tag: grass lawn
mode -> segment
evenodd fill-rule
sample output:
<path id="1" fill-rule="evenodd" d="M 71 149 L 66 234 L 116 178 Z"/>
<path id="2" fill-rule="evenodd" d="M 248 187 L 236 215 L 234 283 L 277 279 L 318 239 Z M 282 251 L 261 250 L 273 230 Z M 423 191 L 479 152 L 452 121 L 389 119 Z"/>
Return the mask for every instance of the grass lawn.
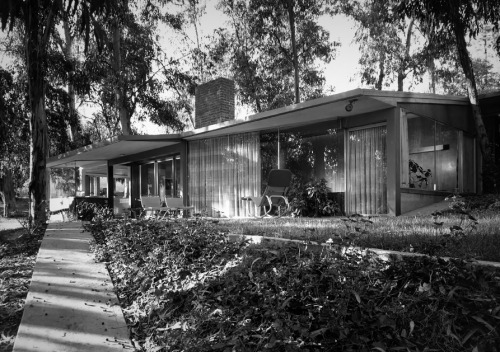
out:
<path id="1" fill-rule="evenodd" d="M 324 243 L 328 241 L 339 244 L 399 251 L 414 252 L 431 255 L 500 262 L 500 197 L 491 197 L 484 200 L 473 198 L 466 203 L 463 212 L 458 212 L 450 210 L 436 216 L 402 217 L 383 217 L 303 218 L 280 218 L 240 220 L 220 220 L 221 226 L 231 233 L 294 239 Z"/>

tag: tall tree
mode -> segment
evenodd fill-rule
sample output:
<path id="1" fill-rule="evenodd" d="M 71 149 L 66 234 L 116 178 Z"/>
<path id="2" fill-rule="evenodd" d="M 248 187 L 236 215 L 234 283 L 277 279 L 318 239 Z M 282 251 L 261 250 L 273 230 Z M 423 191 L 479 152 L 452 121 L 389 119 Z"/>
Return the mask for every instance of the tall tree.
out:
<path id="1" fill-rule="evenodd" d="M 95 29 L 102 34 L 94 41 L 89 44 L 89 53 L 84 64 L 85 74 L 89 81 L 95 83 L 86 93 L 86 98 L 94 104 L 101 106 L 101 110 L 95 117 L 110 126 L 109 131 L 114 131 L 115 120 L 119 121 L 120 133 L 125 135 L 134 133 L 131 124 L 132 117 L 142 120 L 149 120 L 157 124 L 166 126 L 172 130 L 181 130 L 183 125 L 179 116 L 183 114 L 186 101 L 169 100 L 161 96 L 163 92 L 173 88 L 173 81 L 179 77 L 177 67 L 178 63 L 171 60 L 160 60 L 161 52 L 158 44 L 155 40 L 155 36 L 159 19 L 150 17 L 144 18 L 138 9 L 133 10 L 127 1 L 121 3 L 118 16 L 111 18 L 94 18 Z M 176 30 L 180 28 L 182 22 L 178 16 L 168 16 L 161 21 Z M 185 84 L 190 85 L 188 78 Z"/>
<path id="2" fill-rule="evenodd" d="M 329 41 L 329 33 L 318 24 L 318 18 L 327 10 L 324 2 L 315 0 L 282 0 L 278 2 L 267 0 L 236 1 L 222 0 L 218 5 L 230 19 L 231 31 L 219 31 L 219 43 L 224 47 L 231 50 L 232 69 L 243 102 L 251 105 L 258 112 L 321 96 L 323 88 L 324 80 L 319 62 L 328 63 L 334 56 L 336 43 Z M 297 96 L 297 87 L 301 87 Z M 216 47 L 214 52 L 221 52 Z"/>
<path id="3" fill-rule="evenodd" d="M 359 61 L 361 68 L 361 81 L 366 84 L 373 85 L 376 89 L 381 90 L 396 82 L 398 91 L 403 91 L 405 81 L 409 76 L 416 80 L 420 80 L 425 71 L 426 63 L 422 52 L 426 48 L 415 41 L 418 29 L 413 19 L 394 15 L 393 7 L 397 0 L 363 0 L 365 1 L 340 0 L 339 5 L 333 13 L 340 12 L 354 19 L 358 27 L 355 34 L 355 40 L 359 46 L 361 55 Z"/>
<path id="4" fill-rule="evenodd" d="M 24 108 L 26 99 L 25 95 L 24 84 L 20 84 L 9 71 L 0 68 L 0 196 L 4 204 L 4 216 L 8 216 L 8 211 L 16 211 L 15 190 L 20 188 L 27 179 L 28 175 L 26 169 L 28 165 L 29 145 L 27 142 L 28 132 L 28 118 L 26 109 Z"/>
<path id="5" fill-rule="evenodd" d="M 45 193 L 46 181 L 46 160 L 48 153 L 48 143 L 47 120 L 45 110 L 45 82 L 47 59 L 47 50 L 50 38 L 53 32 L 55 20 L 64 12 L 74 14 L 76 8 L 80 7 L 82 15 L 82 28 L 89 36 L 90 30 L 89 15 L 110 8 L 111 0 L 100 2 L 85 0 L 69 2 L 65 7 L 62 0 L 20 0 L 3 2 L 0 8 L 0 15 L 3 32 L 7 29 L 12 30 L 17 21 L 21 24 L 24 35 L 25 59 L 28 76 L 28 92 L 30 112 L 30 178 L 29 191 L 31 204 L 30 209 L 30 216 L 36 221 L 45 221 L 46 197 Z"/>
<path id="6" fill-rule="evenodd" d="M 436 36 L 453 37 L 456 48 L 457 56 L 465 76 L 468 95 L 472 108 L 476 131 L 483 157 L 487 163 L 491 163 L 491 148 L 485 128 L 479 103 L 476 80 L 470 55 L 468 51 L 466 37 L 476 38 L 485 24 L 492 24 L 497 31 L 500 19 L 500 2 L 496 0 L 407 0 L 401 0 L 396 8 L 398 13 L 414 18 L 423 23 L 430 20 L 436 24 Z"/>
<path id="7" fill-rule="evenodd" d="M 436 75 L 445 94 L 454 95 L 467 95 L 467 88 L 465 76 L 460 66 L 456 61 L 454 64 L 436 69 Z M 500 90 L 500 74 L 493 70 L 493 65 L 486 60 L 482 59 L 472 59 L 472 66 L 474 71 L 478 92 L 480 94 L 484 94 Z"/>

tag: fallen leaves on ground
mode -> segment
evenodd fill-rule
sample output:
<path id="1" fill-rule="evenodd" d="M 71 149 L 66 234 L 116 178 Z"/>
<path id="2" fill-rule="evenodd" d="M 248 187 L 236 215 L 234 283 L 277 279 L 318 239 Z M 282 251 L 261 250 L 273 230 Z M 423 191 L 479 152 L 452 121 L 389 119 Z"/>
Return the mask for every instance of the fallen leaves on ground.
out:
<path id="1" fill-rule="evenodd" d="M 17 331 L 22 317 L 24 305 L 33 271 L 37 252 L 39 248 L 42 235 L 24 236 L 20 237 L 25 233 L 24 229 L 0 231 L 0 351 L 5 352 L 10 352 L 13 347 Z"/>
<path id="2" fill-rule="evenodd" d="M 92 245 L 97 257 L 107 262 L 136 346 L 142 351 L 333 351 L 500 351 L 500 277 L 494 269 L 477 266 L 462 260 L 445 260 L 434 257 L 418 257 L 401 260 L 384 261 L 366 252 L 353 249 L 340 251 L 334 246 L 320 250 L 312 250 L 296 244 L 281 246 L 251 246 L 242 242 L 232 242 L 212 224 L 203 222 L 111 221 L 91 226 L 97 242 Z"/>

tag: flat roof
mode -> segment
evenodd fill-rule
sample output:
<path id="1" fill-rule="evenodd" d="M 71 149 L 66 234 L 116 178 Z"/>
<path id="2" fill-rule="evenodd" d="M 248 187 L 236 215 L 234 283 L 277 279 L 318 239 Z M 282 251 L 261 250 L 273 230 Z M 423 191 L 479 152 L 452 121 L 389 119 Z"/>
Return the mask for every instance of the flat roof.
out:
<path id="1" fill-rule="evenodd" d="M 73 150 L 47 159 L 47 167 L 85 167 L 90 169 L 99 167 L 106 166 L 108 160 L 115 159 L 121 157 L 180 143 L 182 139 L 179 134 L 167 134 L 165 135 L 136 135 L 128 136 L 120 135 Z"/>
<path id="2" fill-rule="evenodd" d="M 368 89 L 355 89 L 349 91 L 288 106 L 252 115 L 243 120 L 232 120 L 182 133 L 182 139 L 189 140 L 204 139 L 223 135 L 272 129 L 292 127 L 327 121 L 332 121 L 342 118 L 348 118 L 358 115 L 395 107 L 400 103 L 440 104 L 445 105 L 469 105 L 468 98 L 461 96 L 449 96 L 426 93 L 398 92 L 394 91 L 383 91 Z M 355 99 L 352 111 L 348 112 L 345 108 L 348 103 Z"/>
<path id="3" fill-rule="evenodd" d="M 102 171 L 102 167 L 107 165 L 108 160 L 114 159 L 180 143 L 183 140 L 193 140 L 209 138 L 231 134 L 300 126 L 309 124 L 336 120 L 395 107 L 402 103 L 438 104 L 447 105 L 469 105 L 468 98 L 461 96 L 447 96 L 434 94 L 405 92 L 383 91 L 368 89 L 355 89 L 349 91 L 280 108 L 251 115 L 242 120 L 233 120 L 177 134 L 118 136 L 52 157 L 47 160 L 47 167 L 84 167 L 89 170 L 94 169 Z M 345 107 L 350 102 L 354 103 L 352 111 L 346 111 Z"/>

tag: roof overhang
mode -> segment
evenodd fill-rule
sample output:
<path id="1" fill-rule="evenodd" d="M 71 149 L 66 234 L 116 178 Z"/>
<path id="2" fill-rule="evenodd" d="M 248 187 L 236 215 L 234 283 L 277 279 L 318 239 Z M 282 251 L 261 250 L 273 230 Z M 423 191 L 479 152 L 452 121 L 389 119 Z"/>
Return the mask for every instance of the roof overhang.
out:
<path id="1" fill-rule="evenodd" d="M 186 140 L 202 139 L 237 133 L 271 130 L 278 128 L 282 129 L 341 119 L 348 119 L 358 115 L 370 113 L 394 107 L 401 103 L 411 103 L 457 105 L 468 105 L 468 100 L 463 97 L 438 95 L 432 94 L 356 89 L 349 91 L 281 108 L 252 115 L 243 120 L 229 121 L 197 129 L 193 131 L 182 133 L 182 138 Z M 352 110 L 347 111 L 346 107 L 351 102 L 353 106 Z"/>
<path id="2" fill-rule="evenodd" d="M 102 170 L 102 166 L 106 166 L 108 161 L 119 158 L 180 143 L 182 141 L 179 134 L 172 134 L 168 135 L 148 135 L 116 136 L 109 139 L 86 146 L 47 159 L 47 167 L 51 168 L 58 167 L 82 167 L 88 169 L 97 169 Z"/>
<path id="3" fill-rule="evenodd" d="M 118 136 L 53 157 L 49 158 L 47 162 L 47 167 L 84 167 L 89 173 L 92 169 L 101 174 L 108 161 L 119 158 L 124 159 L 128 156 L 173 145 L 179 143 L 183 140 L 194 140 L 247 132 L 263 131 L 289 128 L 341 119 L 348 119 L 358 115 L 371 113 L 407 103 L 453 105 L 470 105 L 467 97 L 453 96 L 447 96 L 432 94 L 356 89 L 334 95 L 252 115 L 243 120 L 235 120 L 209 126 L 178 134 L 162 135 L 150 135 Z M 345 107 L 352 102 L 352 110 L 348 111 Z M 119 165 L 114 167 L 119 170 Z"/>

